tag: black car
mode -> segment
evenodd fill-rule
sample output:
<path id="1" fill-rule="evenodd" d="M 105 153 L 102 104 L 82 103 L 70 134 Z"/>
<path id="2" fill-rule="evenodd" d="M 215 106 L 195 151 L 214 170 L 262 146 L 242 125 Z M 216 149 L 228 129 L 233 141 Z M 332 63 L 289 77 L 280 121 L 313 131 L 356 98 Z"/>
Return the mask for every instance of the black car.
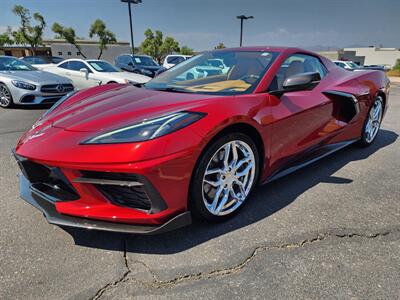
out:
<path id="1" fill-rule="evenodd" d="M 151 77 L 154 77 L 161 68 L 162 70 L 162 66 L 158 65 L 150 56 L 142 55 L 136 55 L 124 54 L 119 56 L 115 60 L 115 65 L 121 69 L 129 72 L 133 72 Z"/>
<path id="2" fill-rule="evenodd" d="M 60 57 L 50 56 L 27 56 L 20 59 L 32 65 L 36 65 L 53 64 L 57 64 L 64 60 L 64 59 Z"/>
<path id="3" fill-rule="evenodd" d="M 364 69 L 375 70 L 385 71 L 385 67 L 382 65 L 364 65 L 363 67 Z"/>

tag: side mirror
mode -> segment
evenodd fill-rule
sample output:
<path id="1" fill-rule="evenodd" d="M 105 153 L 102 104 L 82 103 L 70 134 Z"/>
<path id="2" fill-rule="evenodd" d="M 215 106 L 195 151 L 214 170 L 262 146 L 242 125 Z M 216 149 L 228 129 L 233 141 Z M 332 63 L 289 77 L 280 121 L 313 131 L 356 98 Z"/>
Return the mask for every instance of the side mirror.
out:
<path id="1" fill-rule="evenodd" d="M 80 71 L 81 73 L 85 74 L 85 78 L 87 79 L 89 74 L 89 71 L 85 68 L 81 68 Z"/>
<path id="2" fill-rule="evenodd" d="M 285 79 L 282 85 L 282 90 L 274 91 L 270 92 L 271 94 L 278 95 L 282 95 L 283 93 L 296 91 L 309 90 L 313 88 L 320 82 L 321 78 L 320 74 L 317 72 L 305 72 L 307 73 L 302 73 L 293 75 Z"/>
<path id="3" fill-rule="evenodd" d="M 320 74 L 317 72 L 306 72 L 308 73 L 304 73 L 293 75 L 285 79 L 282 86 L 285 91 L 294 91 L 311 89 L 312 88 L 320 82 L 321 78 Z"/>

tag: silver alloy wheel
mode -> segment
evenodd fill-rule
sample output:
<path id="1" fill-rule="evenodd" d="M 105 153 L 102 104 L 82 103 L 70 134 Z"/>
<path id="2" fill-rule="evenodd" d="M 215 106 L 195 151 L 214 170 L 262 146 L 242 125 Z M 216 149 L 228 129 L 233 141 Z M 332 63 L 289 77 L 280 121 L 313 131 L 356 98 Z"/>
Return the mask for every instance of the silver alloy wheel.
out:
<path id="1" fill-rule="evenodd" d="M 379 130 L 382 118 L 383 110 L 382 98 L 381 97 L 377 97 L 376 101 L 375 101 L 371 110 L 370 111 L 365 129 L 365 139 L 367 143 L 371 143 L 373 141 L 377 134 Z"/>
<path id="2" fill-rule="evenodd" d="M 235 140 L 227 143 L 221 147 L 216 151 L 208 164 L 203 178 L 202 187 L 202 194 L 204 203 L 208 211 L 214 215 L 221 216 L 229 214 L 239 208 L 246 199 L 252 187 L 256 172 L 256 163 L 254 154 L 252 149 L 246 142 L 239 140 Z"/>
<path id="3" fill-rule="evenodd" d="M 0 85 L 0 106 L 3 107 L 8 107 L 11 101 L 11 95 L 7 88 L 3 85 Z"/>

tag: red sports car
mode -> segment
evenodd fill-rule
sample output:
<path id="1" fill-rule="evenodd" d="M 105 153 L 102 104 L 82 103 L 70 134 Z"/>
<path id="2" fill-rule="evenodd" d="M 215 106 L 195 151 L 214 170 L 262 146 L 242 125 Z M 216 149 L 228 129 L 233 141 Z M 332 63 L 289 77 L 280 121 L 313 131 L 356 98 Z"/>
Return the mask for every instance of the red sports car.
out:
<path id="1" fill-rule="evenodd" d="M 354 142 L 367 147 L 373 142 L 378 133 L 382 119 L 388 107 L 389 81 L 382 71 L 350 72 L 338 67 L 331 61 L 314 53 L 296 48 L 258 47 L 245 47 L 204 52 L 171 69 L 143 85 L 110 84 L 77 92 L 62 99 L 38 120 L 36 124 L 19 140 L 15 152 L 15 156 L 21 169 L 20 184 L 22 198 L 43 212 L 51 224 L 142 234 L 159 233 L 189 224 L 192 216 L 211 221 L 223 220 L 235 214 L 247 201 L 251 205 L 251 193 L 257 185 L 272 181 Z"/>

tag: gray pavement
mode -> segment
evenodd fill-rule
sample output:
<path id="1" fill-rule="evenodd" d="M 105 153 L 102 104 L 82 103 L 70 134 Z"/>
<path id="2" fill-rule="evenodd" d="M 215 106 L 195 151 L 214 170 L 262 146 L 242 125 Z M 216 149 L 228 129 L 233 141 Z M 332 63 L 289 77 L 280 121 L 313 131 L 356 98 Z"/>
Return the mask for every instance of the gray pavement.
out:
<path id="1" fill-rule="evenodd" d="M 390 99 L 390 107 L 382 128 L 374 144 L 368 148 L 348 147 L 306 168 L 270 184 L 260 187 L 237 217 L 224 224 L 197 224 L 160 236 L 145 237 L 63 228 L 49 225 L 38 211 L 19 199 L 17 180 L 18 169 L 10 153 L 22 131 L 31 126 L 44 110 L 18 109 L 0 110 L 0 299 L 63 299 L 202 298 L 343 299 L 394 299 L 400 296 L 400 143 L 398 139 L 400 128 L 400 86 L 393 86 Z"/>

